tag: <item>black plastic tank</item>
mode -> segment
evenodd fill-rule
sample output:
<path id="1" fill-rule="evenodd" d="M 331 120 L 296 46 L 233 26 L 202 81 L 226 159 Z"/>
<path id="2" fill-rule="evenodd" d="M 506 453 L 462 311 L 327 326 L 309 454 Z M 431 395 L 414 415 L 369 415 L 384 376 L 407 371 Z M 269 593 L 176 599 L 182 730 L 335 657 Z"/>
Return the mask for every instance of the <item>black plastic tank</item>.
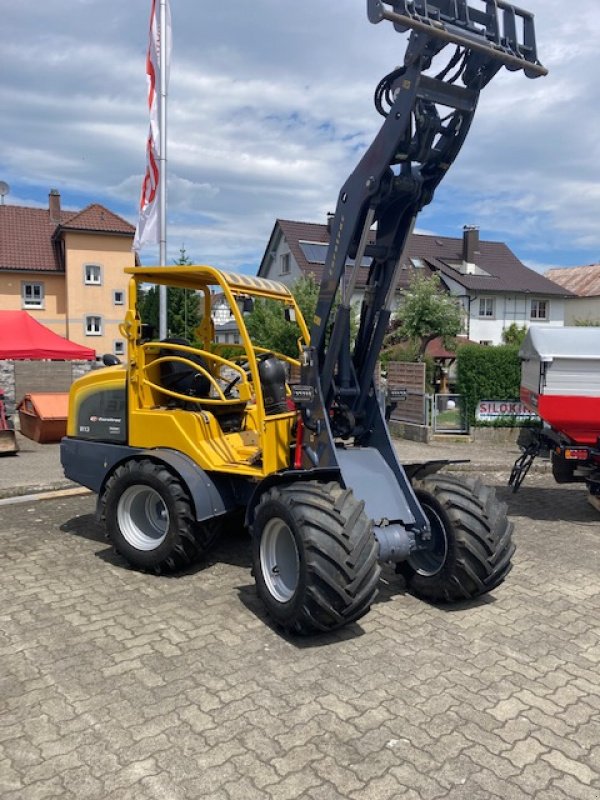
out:
<path id="1" fill-rule="evenodd" d="M 285 388 L 286 382 L 286 372 L 284 364 L 272 354 L 268 354 L 260 359 L 258 368 L 263 395 L 266 415 L 283 413 L 288 411 Z"/>

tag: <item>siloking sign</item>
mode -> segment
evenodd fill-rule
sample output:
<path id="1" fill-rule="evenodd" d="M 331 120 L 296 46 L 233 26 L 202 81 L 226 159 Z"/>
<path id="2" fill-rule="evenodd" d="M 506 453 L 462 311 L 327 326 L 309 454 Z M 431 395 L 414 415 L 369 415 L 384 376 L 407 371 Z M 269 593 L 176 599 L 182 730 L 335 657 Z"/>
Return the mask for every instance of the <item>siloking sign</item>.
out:
<path id="1" fill-rule="evenodd" d="M 506 417 L 513 418 L 519 420 L 530 419 L 534 419 L 538 416 L 526 407 L 522 402 L 516 401 L 506 401 L 484 400 L 479 402 L 476 412 L 476 419 L 479 421 L 492 421 Z"/>

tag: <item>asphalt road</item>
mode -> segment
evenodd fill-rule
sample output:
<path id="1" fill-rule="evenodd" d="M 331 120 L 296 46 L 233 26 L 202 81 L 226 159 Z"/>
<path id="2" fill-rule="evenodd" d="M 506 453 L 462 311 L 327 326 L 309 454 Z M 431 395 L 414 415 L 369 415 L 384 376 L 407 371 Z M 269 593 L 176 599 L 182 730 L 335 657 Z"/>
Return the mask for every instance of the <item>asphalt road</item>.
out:
<path id="1" fill-rule="evenodd" d="M 448 608 L 430 606 L 405 593 L 401 579 L 386 571 L 378 600 L 367 617 L 337 634 L 306 639 L 287 639 L 270 625 L 254 592 L 247 536 L 231 530 L 208 562 L 179 577 L 157 577 L 133 572 L 110 550 L 93 518 L 94 497 L 82 496 L 20 502 L 0 507 L 0 661 L 0 796 L 5 800 L 100 799 L 323 800 L 434 800 L 600 800 L 600 519 L 578 487 L 557 487 L 548 474 L 534 474 L 516 497 L 507 494 L 518 547 L 512 573 L 495 594 L 470 605 Z M 504 483 L 506 474 L 489 473 L 485 482 Z"/>

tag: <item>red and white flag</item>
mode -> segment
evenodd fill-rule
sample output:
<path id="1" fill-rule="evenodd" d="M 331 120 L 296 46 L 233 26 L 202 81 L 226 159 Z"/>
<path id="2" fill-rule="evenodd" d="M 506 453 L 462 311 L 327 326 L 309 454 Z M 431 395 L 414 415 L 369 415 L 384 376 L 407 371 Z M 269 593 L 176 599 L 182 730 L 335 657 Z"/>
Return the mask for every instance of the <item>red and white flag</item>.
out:
<path id="1" fill-rule="evenodd" d="M 159 240 L 159 184 L 163 177 L 160 173 L 160 141 L 159 96 L 161 85 L 165 91 L 168 84 L 172 37 L 171 30 L 171 18 L 169 2 L 165 0 L 166 24 L 164 33 L 160 28 L 160 0 L 152 0 L 151 5 L 149 44 L 146 62 L 146 68 L 148 91 L 148 104 L 150 123 L 147 144 L 146 171 L 142 184 L 139 219 L 132 248 L 137 251 L 145 244 L 157 244 Z M 160 76 L 161 49 L 164 45 L 166 56 L 166 75 Z"/>

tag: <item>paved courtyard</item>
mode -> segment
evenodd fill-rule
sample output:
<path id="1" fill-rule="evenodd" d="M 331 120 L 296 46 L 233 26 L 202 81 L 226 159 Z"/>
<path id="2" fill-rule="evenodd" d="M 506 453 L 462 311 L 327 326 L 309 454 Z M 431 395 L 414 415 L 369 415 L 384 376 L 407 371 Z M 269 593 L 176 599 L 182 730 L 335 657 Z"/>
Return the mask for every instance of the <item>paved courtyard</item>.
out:
<path id="1" fill-rule="evenodd" d="M 0 505 L 0 796 L 3 800 L 100 799 L 323 800 L 434 800 L 526 800 L 600 800 L 600 516 L 587 505 L 582 488 L 556 486 L 548 474 L 533 474 L 516 497 L 498 489 L 509 502 L 518 548 L 513 572 L 493 596 L 468 607 L 434 608 L 405 594 L 401 579 L 386 571 L 377 604 L 361 622 L 335 635 L 304 640 L 286 639 L 270 626 L 255 595 L 246 538 L 233 531 L 206 565 L 179 577 L 154 577 L 130 571 L 109 549 L 93 519 L 94 500 L 90 495 Z M 485 481 L 500 484 L 507 476 L 491 472 Z"/>

